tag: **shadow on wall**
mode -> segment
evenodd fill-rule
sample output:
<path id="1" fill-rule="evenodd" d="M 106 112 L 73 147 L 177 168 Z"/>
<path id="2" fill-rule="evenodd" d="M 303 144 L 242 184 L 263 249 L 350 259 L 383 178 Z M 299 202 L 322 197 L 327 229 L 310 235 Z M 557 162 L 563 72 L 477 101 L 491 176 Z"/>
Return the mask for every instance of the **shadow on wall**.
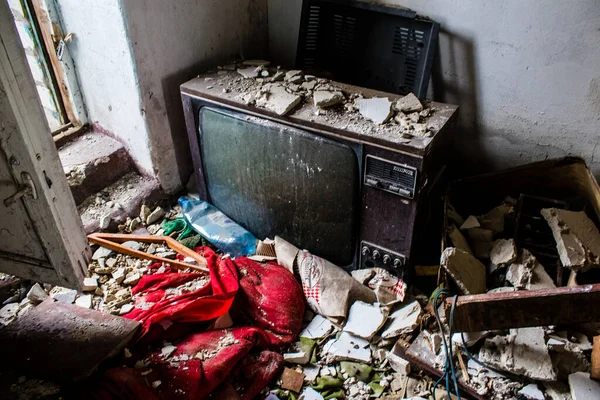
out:
<path id="1" fill-rule="evenodd" d="M 483 147 L 481 145 L 482 135 L 479 122 L 477 81 L 477 74 L 473 41 L 440 27 L 439 44 L 436 50 L 436 56 L 432 70 L 431 85 L 430 91 L 435 101 L 459 105 L 459 118 L 456 129 L 453 153 L 450 157 L 455 170 L 450 173 L 458 178 L 491 169 L 491 165 L 487 165 Z M 444 54 L 439 50 L 445 48 Z"/>

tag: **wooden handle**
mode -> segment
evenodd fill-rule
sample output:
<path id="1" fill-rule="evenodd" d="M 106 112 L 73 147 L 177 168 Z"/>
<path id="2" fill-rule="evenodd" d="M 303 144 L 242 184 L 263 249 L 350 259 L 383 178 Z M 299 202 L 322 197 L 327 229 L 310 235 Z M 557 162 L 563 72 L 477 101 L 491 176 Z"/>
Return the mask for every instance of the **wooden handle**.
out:
<path id="1" fill-rule="evenodd" d="M 205 258 L 168 236 L 137 235 L 131 234 L 94 233 L 87 236 L 90 242 L 120 253 L 129 255 L 137 258 L 157 261 L 168 264 L 177 269 L 190 269 L 204 273 L 209 272 Z M 198 265 L 193 265 L 179 261 L 156 256 L 148 253 L 132 249 L 119 243 L 127 242 L 128 241 L 134 241 L 146 243 L 158 243 L 165 242 L 169 248 L 184 256 L 189 257 L 194 259 Z"/>

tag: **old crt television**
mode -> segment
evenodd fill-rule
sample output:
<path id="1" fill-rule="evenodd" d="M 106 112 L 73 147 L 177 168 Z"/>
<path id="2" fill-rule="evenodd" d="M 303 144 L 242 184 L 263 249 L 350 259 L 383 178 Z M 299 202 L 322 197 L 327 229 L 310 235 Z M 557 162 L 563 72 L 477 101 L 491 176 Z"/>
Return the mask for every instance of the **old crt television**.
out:
<path id="1" fill-rule="evenodd" d="M 181 93 L 199 195 L 261 239 L 279 236 L 297 246 L 347 269 L 378 266 L 401 272 L 413 262 L 418 249 L 418 230 L 414 230 L 422 219 L 424 227 L 432 209 L 426 205 L 434 196 L 431 191 L 439 180 L 449 151 L 450 126 L 458 107 L 432 102 L 435 110 L 428 123 L 436 128 L 431 138 L 406 138 L 397 132 L 398 125 L 390 124 L 384 128 L 342 110 L 320 111 L 308 100 L 283 117 L 262 107 L 248 105 L 244 99 L 253 90 L 257 90 L 255 80 L 242 78 L 235 72 L 202 75 L 182 85 Z M 336 83 L 346 94 L 359 93 L 366 97 L 385 96 L 393 100 L 399 96 Z M 435 247 L 439 249 L 439 235 Z"/>

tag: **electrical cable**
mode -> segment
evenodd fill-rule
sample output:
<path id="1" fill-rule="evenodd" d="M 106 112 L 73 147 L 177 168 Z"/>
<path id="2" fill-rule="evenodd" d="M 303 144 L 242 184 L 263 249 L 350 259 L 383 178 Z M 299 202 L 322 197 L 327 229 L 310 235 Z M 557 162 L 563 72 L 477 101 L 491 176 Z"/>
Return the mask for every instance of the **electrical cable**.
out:
<path id="1" fill-rule="evenodd" d="M 433 301 L 434 309 L 434 313 L 442 338 L 445 356 L 444 372 L 435 385 L 433 389 L 433 395 L 435 399 L 435 391 L 437 386 L 445 377 L 445 385 L 448 399 L 451 400 L 451 394 L 452 392 L 451 387 L 453 387 L 458 400 L 462 399 L 461 398 L 453 362 L 452 338 L 453 312 L 454 306 L 456 302 L 456 295 L 454 299 L 449 322 L 449 340 L 447 341 L 441 320 L 438 310 L 438 299 L 441 294 L 450 294 L 446 289 L 442 289 L 435 294 Z M 451 344 L 448 347 L 448 342 Z"/>

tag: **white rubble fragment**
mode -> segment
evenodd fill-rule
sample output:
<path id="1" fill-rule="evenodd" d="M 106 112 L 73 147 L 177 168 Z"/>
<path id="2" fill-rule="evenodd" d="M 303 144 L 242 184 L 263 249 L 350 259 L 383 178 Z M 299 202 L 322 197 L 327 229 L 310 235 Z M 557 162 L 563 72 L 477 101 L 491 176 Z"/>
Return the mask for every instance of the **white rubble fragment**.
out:
<path id="1" fill-rule="evenodd" d="M 326 108 L 331 107 L 342 102 L 345 99 L 341 91 L 336 91 L 316 90 L 313 94 L 314 106 L 321 108 Z"/>
<path id="2" fill-rule="evenodd" d="M 323 396 L 315 390 L 310 387 L 307 387 L 300 395 L 298 399 L 299 400 L 324 400 Z"/>
<path id="3" fill-rule="evenodd" d="M 553 280 L 550 276 L 545 270 L 543 266 L 538 262 L 536 262 L 531 274 L 530 285 L 526 288 L 529 290 L 533 290 L 546 289 L 557 288 Z"/>
<path id="4" fill-rule="evenodd" d="M 464 222 L 460 227 L 460 230 L 468 230 L 474 228 L 479 228 L 480 224 L 476 217 L 471 215 Z"/>
<path id="5" fill-rule="evenodd" d="M 264 96 L 260 97 L 257 101 L 257 105 L 265 108 L 279 115 L 286 115 L 296 107 L 302 101 L 302 97 L 299 95 L 288 93 L 284 87 L 278 84 L 273 84 L 268 89 Z"/>
<path id="6" fill-rule="evenodd" d="M 141 278 L 141 276 L 140 274 L 136 272 L 134 272 L 127 274 L 127 275 L 123 281 L 122 283 L 126 285 L 134 285 L 138 283 Z"/>
<path id="7" fill-rule="evenodd" d="M 140 243 L 136 241 L 130 240 L 131 241 L 126 241 L 122 243 L 122 246 L 135 250 L 139 250 L 141 249 L 141 245 Z"/>
<path id="8" fill-rule="evenodd" d="M 300 333 L 300 337 L 311 339 L 319 339 L 325 336 L 334 329 L 334 325 L 326 318 L 318 314 L 317 314 L 304 330 Z"/>
<path id="9" fill-rule="evenodd" d="M 133 304 L 127 303 L 129 304 L 125 304 L 122 306 L 121 307 L 119 311 L 119 315 L 124 315 L 129 313 L 135 308 Z"/>
<path id="10" fill-rule="evenodd" d="M 521 374 L 532 379 L 543 381 L 552 381 L 558 379 L 545 343 L 543 327 L 534 327 L 532 328 L 525 328 L 511 329 L 509 336 L 498 336 L 486 340 L 479 353 L 479 360 L 484 363 L 499 369 L 516 374 Z"/>
<path id="11" fill-rule="evenodd" d="M 450 275 L 456 284 L 461 294 L 476 294 L 485 293 L 486 289 L 486 267 L 477 259 L 468 253 L 457 248 L 449 247 L 444 250 L 441 257 L 441 265 Z"/>
<path id="12" fill-rule="evenodd" d="M 97 260 L 101 258 L 106 258 L 110 256 L 113 252 L 112 250 L 103 247 L 99 247 L 94 253 L 92 256 L 92 260 Z"/>
<path id="13" fill-rule="evenodd" d="M 125 278 L 126 274 L 126 269 L 123 267 L 119 268 L 117 268 L 112 274 L 113 279 L 119 284 L 122 283 Z"/>
<path id="14" fill-rule="evenodd" d="M 461 337 L 461 333 L 453 333 L 452 338 L 453 343 L 455 343 L 462 348 L 466 344 L 467 347 L 471 347 L 484 338 L 490 333 L 486 331 L 482 331 L 480 332 L 463 332 Z M 465 343 L 463 343 L 462 337 L 464 337 Z"/>
<path id="15" fill-rule="evenodd" d="M 392 115 L 391 103 L 388 98 L 371 98 L 367 99 L 361 98 L 355 99 L 355 104 L 362 116 L 378 125 L 387 122 Z"/>
<path id="16" fill-rule="evenodd" d="M 415 301 L 395 311 L 390 315 L 382 333 L 381 334 L 382 339 L 389 339 L 397 337 L 405 333 L 411 333 L 419 326 L 422 309 L 418 301 Z"/>
<path id="17" fill-rule="evenodd" d="M 323 352 L 328 355 L 328 358 L 334 361 L 349 360 L 363 362 L 369 362 L 371 357 L 371 352 L 369 346 L 369 342 L 365 339 L 354 336 L 347 332 L 341 332 L 341 333 L 338 339 L 333 339 L 326 343 L 323 348 Z"/>
<path id="18" fill-rule="evenodd" d="M 548 340 L 546 344 L 548 349 L 552 351 L 560 352 L 564 351 L 566 344 L 566 340 L 557 339 L 557 338 L 551 336 Z"/>
<path id="19" fill-rule="evenodd" d="M 161 219 L 165 216 L 165 211 L 160 207 L 156 207 L 154 211 L 151 212 L 148 216 L 146 220 L 146 224 L 149 225 L 153 224 Z"/>
<path id="20" fill-rule="evenodd" d="M 283 356 L 285 362 L 304 365 L 305 364 L 309 362 L 309 356 L 306 352 L 302 351 L 297 352 L 289 353 L 284 353 Z"/>
<path id="21" fill-rule="evenodd" d="M 504 266 L 509 264 L 516 260 L 517 256 L 517 248 L 514 239 L 499 239 L 493 242 L 491 251 L 490 255 L 490 259 L 492 263 L 498 266 Z"/>
<path id="22" fill-rule="evenodd" d="M 514 208 L 509 205 L 503 204 L 498 206 L 491 210 L 485 215 L 478 218 L 482 228 L 490 230 L 495 234 L 498 234 L 504 231 L 505 221 L 505 216 L 513 212 Z"/>
<path id="23" fill-rule="evenodd" d="M 48 298 L 48 295 L 39 283 L 35 283 L 31 288 L 27 294 L 27 298 L 34 304 L 38 304 L 44 301 L 44 300 Z"/>
<path id="24" fill-rule="evenodd" d="M 259 75 L 259 71 L 256 70 L 256 67 L 252 66 L 250 67 L 237 69 L 237 72 L 245 78 L 249 79 L 252 78 L 257 78 Z"/>
<path id="25" fill-rule="evenodd" d="M 303 74 L 301 70 L 290 70 L 285 73 L 285 81 L 291 83 L 298 83 L 302 82 L 303 78 Z"/>
<path id="26" fill-rule="evenodd" d="M 96 278 L 92 278 L 90 277 L 88 278 L 84 278 L 82 287 L 82 291 L 86 292 L 91 291 L 95 291 L 98 286 L 98 282 Z"/>
<path id="27" fill-rule="evenodd" d="M 449 227 L 448 235 L 454 247 L 459 249 L 472 255 L 474 254 L 469 244 L 466 239 L 460 231 L 455 225 Z"/>
<path id="28" fill-rule="evenodd" d="M 595 381 L 590 379 L 590 373 L 581 372 L 577 372 L 569 375 L 568 379 L 571 393 L 573 400 L 596 400 L 600 399 L 600 382 Z"/>
<path id="29" fill-rule="evenodd" d="M 58 301 L 61 302 L 68 304 L 72 304 L 74 302 L 77 295 L 77 291 L 75 290 L 70 290 L 64 289 L 66 290 L 53 294 L 53 296 L 52 297 Z"/>
<path id="30" fill-rule="evenodd" d="M 321 367 L 317 365 L 305 365 L 303 369 L 304 377 L 304 381 L 310 384 L 312 384 L 316 380 L 319 375 L 319 374 Z"/>
<path id="31" fill-rule="evenodd" d="M 177 349 L 177 347 L 172 345 L 166 345 L 161 349 L 161 353 L 162 357 L 167 358 L 171 356 Z"/>
<path id="32" fill-rule="evenodd" d="M 360 301 L 355 301 L 350 308 L 348 318 L 343 330 L 360 337 L 367 339 L 371 339 L 386 321 L 387 314 L 379 307 L 379 303 L 370 304 Z"/>
<path id="33" fill-rule="evenodd" d="M 392 352 L 389 352 L 386 357 L 389 363 L 393 370 L 405 376 L 409 374 L 411 370 L 410 363 L 406 360 L 397 355 Z"/>
<path id="34" fill-rule="evenodd" d="M 75 301 L 75 305 L 85 308 L 89 309 L 92 308 L 92 303 L 93 295 L 91 294 L 83 294 L 78 297 Z"/>
<path id="35" fill-rule="evenodd" d="M 585 212 L 578 212 L 552 208 L 547 209 L 542 209 L 541 213 L 548 223 L 552 231 L 557 244 L 557 249 L 563 266 L 570 268 L 574 271 L 585 271 L 592 267 L 600 266 L 600 233 L 594 222 L 589 219 Z"/>
<path id="36" fill-rule="evenodd" d="M 518 393 L 525 397 L 526 399 L 531 400 L 545 400 L 545 396 L 543 392 L 540 390 L 536 384 L 528 384 L 520 390 L 519 391 Z"/>
<path id="37" fill-rule="evenodd" d="M 17 315 L 19 311 L 20 307 L 18 303 L 10 303 L 3 306 L 0 310 L 0 325 L 7 325 L 17 318 Z"/>
<path id="38" fill-rule="evenodd" d="M 423 110 L 423 106 L 419 99 L 412 93 L 411 93 L 399 99 L 395 103 L 395 109 L 399 111 L 407 113 L 418 112 Z"/>
<path id="39" fill-rule="evenodd" d="M 160 380 L 155 380 L 157 381 L 153 381 L 151 385 L 152 385 L 153 389 L 154 387 L 155 389 L 159 387 L 162 383 Z"/>
<path id="40" fill-rule="evenodd" d="M 99 228 L 103 230 L 107 229 L 109 227 L 111 220 L 111 216 L 107 214 L 108 215 L 103 215 L 100 219 L 99 224 Z"/>

